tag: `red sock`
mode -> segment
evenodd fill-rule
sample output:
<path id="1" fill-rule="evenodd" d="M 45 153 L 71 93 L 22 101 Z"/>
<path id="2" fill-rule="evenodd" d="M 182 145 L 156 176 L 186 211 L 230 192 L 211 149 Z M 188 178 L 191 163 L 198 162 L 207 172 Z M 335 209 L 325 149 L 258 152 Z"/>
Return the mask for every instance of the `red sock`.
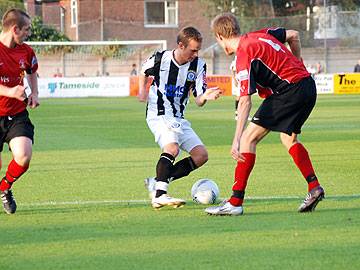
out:
<path id="1" fill-rule="evenodd" d="M 309 155 L 307 151 L 301 143 L 296 143 L 289 149 L 289 153 L 292 157 L 296 165 L 297 166 L 308 183 L 308 191 L 320 185 L 315 174 Z"/>
<path id="2" fill-rule="evenodd" d="M 235 195 L 236 194 L 243 194 L 247 185 L 247 181 L 255 163 L 255 160 L 256 154 L 252 153 L 242 153 L 245 159 L 245 161 L 239 161 L 235 170 L 235 179 L 234 184 L 232 189 Z M 229 201 L 232 205 L 237 206 L 241 206 L 243 202 L 243 195 L 242 195 L 241 198 L 236 196 L 232 196 Z"/>
<path id="3" fill-rule="evenodd" d="M 7 181 L 1 181 L 0 184 L 0 190 L 4 191 L 10 188 L 13 182 L 15 182 L 20 176 L 26 172 L 29 166 L 28 165 L 23 167 L 16 163 L 17 162 L 13 159 L 9 164 L 6 172 L 6 176 L 3 178 L 6 178 Z"/>

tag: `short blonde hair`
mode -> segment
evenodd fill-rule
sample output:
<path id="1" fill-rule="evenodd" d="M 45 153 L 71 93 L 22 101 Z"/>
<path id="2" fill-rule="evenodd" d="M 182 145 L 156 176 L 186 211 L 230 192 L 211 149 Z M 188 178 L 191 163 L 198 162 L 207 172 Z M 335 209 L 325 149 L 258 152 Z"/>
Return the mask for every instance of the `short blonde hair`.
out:
<path id="1" fill-rule="evenodd" d="M 14 25 L 16 25 L 21 29 L 26 25 L 27 21 L 27 19 L 30 20 L 30 16 L 24 11 L 20 9 L 13 8 L 6 11 L 2 18 L 2 26 L 4 31 L 6 32 Z"/>
<path id="2" fill-rule="evenodd" d="M 185 47 L 189 44 L 190 40 L 194 40 L 200 43 L 202 42 L 202 38 L 201 34 L 196 28 L 192 27 L 185 27 L 180 30 L 177 36 L 177 44 L 182 43 L 186 46 Z"/>
<path id="3" fill-rule="evenodd" d="M 222 36 L 225 38 L 230 38 L 235 37 L 240 35 L 240 28 L 239 23 L 236 17 L 231 13 L 225 13 L 217 16 L 212 20 L 211 24 L 211 28 L 215 35 L 217 34 Z"/>

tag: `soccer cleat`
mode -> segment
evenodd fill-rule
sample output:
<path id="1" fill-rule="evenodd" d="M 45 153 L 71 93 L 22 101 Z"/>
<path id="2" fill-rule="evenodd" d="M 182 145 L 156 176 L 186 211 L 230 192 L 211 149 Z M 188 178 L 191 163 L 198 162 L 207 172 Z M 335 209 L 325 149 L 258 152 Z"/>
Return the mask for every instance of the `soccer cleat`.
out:
<path id="1" fill-rule="evenodd" d="M 308 193 L 304 201 L 300 206 L 298 210 L 300 212 L 310 212 L 314 211 L 318 203 L 325 197 L 325 193 L 323 188 L 320 186 L 314 188 L 309 192 Z"/>
<path id="2" fill-rule="evenodd" d="M 218 206 L 209 207 L 205 209 L 206 210 L 204 211 L 210 215 L 226 215 L 233 216 L 242 215 L 243 213 L 243 207 L 241 206 L 234 206 L 229 203 L 231 202 L 225 201 Z"/>
<path id="3" fill-rule="evenodd" d="M 152 199 L 155 197 L 156 192 L 155 185 L 156 181 L 154 177 L 150 177 L 145 179 L 144 180 L 144 184 L 146 189 L 148 190 L 149 194 L 149 198 Z"/>
<path id="4" fill-rule="evenodd" d="M 182 205 L 186 204 L 185 200 L 177 198 L 173 198 L 166 194 L 164 194 L 157 198 L 154 197 L 152 200 L 152 207 L 156 209 L 159 209 L 165 206 L 173 206 L 174 208 L 178 208 L 184 206 Z"/>
<path id="5" fill-rule="evenodd" d="M 3 205 L 3 207 L 6 213 L 9 214 L 14 214 L 16 210 L 17 206 L 11 190 L 9 188 L 8 190 L 2 191 L 0 191 L 0 195 Z"/>

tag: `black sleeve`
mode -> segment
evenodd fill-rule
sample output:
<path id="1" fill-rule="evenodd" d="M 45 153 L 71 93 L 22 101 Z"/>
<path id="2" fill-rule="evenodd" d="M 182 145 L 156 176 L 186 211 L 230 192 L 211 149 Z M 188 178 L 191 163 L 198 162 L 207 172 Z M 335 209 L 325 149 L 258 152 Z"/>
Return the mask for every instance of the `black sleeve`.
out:
<path id="1" fill-rule="evenodd" d="M 277 39 L 282 43 L 285 43 L 286 41 L 286 32 L 285 28 L 277 28 L 273 29 L 268 29 L 267 33 L 273 36 Z"/>
<path id="2" fill-rule="evenodd" d="M 154 54 L 150 59 L 154 57 L 154 62 L 153 66 L 149 68 L 144 71 L 146 76 L 154 76 L 158 75 L 160 68 L 161 59 L 165 51 L 161 51 L 163 52 L 158 52 L 154 53 Z"/>

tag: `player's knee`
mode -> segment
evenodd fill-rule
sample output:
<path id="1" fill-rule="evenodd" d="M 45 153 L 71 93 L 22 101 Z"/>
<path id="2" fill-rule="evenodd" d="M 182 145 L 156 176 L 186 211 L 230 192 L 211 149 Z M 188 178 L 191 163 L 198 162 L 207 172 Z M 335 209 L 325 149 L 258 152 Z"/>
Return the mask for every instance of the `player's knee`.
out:
<path id="1" fill-rule="evenodd" d="M 201 152 L 199 156 L 199 164 L 196 165 L 199 167 L 205 164 L 208 160 L 208 152 L 205 150 Z"/>
<path id="2" fill-rule="evenodd" d="M 291 136 L 285 133 L 280 133 L 280 139 L 285 148 L 290 149 L 292 145 L 293 145 L 299 142 L 297 139 L 297 136 L 294 134 L 291 135 Z"/>
<path id="3" fill-rule="evenodd" d="M 178 146 L 174 144 L 175 145 L 166 145 L 168 146 L 164 147 L 163 152 L 167 153 L 171 155 L 175 158 L 178 156 L 179 152 L 180 151 Z"/>
<path id="4" fill-rule="evenodd" d="M 202 164 L 201 165 L 205 164 L 208 160 L 208 153 L 206 150 L 201 153 L 201 158 Z"/>
<path id="5" fill-rule="evenodd" d="M 25 153 L 21 155 L 14 156 L 14 161 L 15 159 L 16 163 L 23 167 L 28 167 L 30 164 L 31 158 L 31 154 L 27 154 Z"/>
<path id="6" fill-rule="evenodd" d="M 208 160 L 208 154 L 207 150 L 203 147 L 199 147 L 201 148 L 195 149 L 197 150 L 193 152 L 191 156 L 196 166 L 199 167 L 206 163 Z"/>
<path id="7" fill-rule="evenodd" d="M 241 138 L 240 145 L 245 146 L 249 146 L 253 144 L 257 145 L 258 139 L 255 133 L 251 132 L 250 132 L 247 130 L 245 130 Z"/>

